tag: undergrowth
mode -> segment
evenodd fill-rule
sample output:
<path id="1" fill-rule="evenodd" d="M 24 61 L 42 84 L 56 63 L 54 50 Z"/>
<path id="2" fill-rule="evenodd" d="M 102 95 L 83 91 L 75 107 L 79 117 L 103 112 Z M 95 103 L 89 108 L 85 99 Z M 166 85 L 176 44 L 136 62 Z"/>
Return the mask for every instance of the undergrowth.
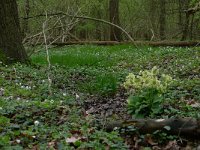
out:
<path id="1" fill-rule="evenodd" d="M 84 100 L 91 96 L 95 96 L 100 99 L 105 97 L 112 99 L 113 96 L 119 93 L 126 76 L 130 73 L 138 75 L 140 70 L 151 70 L 153 66 L 157 66 L 163 74 L 168 74 L 175 80 L 166 93 L 164 99 L 168 101 L 163 106 L 165 109 L 159 117 L 169 118 L 173 116 L 181 116 L 198 117 L 200 98 L 200 82 L 199 77 L 200 67 L 200 52 L 198 48 L 171 48 L 173 47 L 160 48 L 142 47 L 137 49 L 129 45 L 124 45 L 120 46 L 110 46 L 106 47 L 96 46 L 70 46 L 50 49 L 50 54 L 52 66 L 50 73 L 52 81 L 52 95 L 50 95 L 48 90 L 47 69 L 47 63 L 44 51 L 34 54 L 31 58 L 34 65 L 30 66 L 17 64 L 10 66 L 0 65 L 0 149 L 78 149 L 128 149 L 123 140 L 116 131 L 110 133 L 97 129 L 94 124 L 95 117 L 87 113 L 83 106 Z"/>

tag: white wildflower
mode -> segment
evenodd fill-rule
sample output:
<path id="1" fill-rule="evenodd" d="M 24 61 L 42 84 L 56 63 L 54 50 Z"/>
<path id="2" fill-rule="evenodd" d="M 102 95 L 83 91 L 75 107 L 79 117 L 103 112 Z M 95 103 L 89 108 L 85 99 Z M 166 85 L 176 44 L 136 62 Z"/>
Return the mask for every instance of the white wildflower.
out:
<path id="1" fill-rule="evenodd" d="M 20 139 L 18 139 L 15 141 L 19 144 L 21 142 Z"/>
<path id="2" fill-rule="evenodd" d="M 80 97 L 77 93 L 76 95 L 76 99 L 79 99 Z"/>
<path id="3" fill-rule="evenodd" d="M 37 126 L 38 126 L 40 122 L 36 120 L 35 122 L 34 120 L 34 125 Z"/>
<path id="4" fill-rule="evenodd" d="M 24 87 L 28 90 L 32 88 L 28 86 Z"/>
<path id="5" fill-rule="evenodd" d="M 36 137 L 37 136 L 33 136 L 31 137 L 35 139 Z"/>

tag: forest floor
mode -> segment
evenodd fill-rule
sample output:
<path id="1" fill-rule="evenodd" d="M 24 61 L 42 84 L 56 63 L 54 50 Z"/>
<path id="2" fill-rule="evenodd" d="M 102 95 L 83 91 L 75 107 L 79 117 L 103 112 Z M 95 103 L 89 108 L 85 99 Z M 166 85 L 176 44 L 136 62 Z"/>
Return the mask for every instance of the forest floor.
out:
<path id="1" fill-rule="evenodd" d="M 200 51 L 199 47 L 193 48 L 184 48 L 162 47 L 159 48 L 145 47 L 134 48 L 136 47 L 128 45 L 108 46 L 96 46 L 88 45 L 86 46 L 68 46 L 49 49 L 50 55 L 51 68 L 49 69 L 46 57 L 46 53 L 44 49 L 37 47 L 38 52 L 31 55 L 32 65 L 26 65 L 16 64 L 9 67 L 0 63 L 0 149 L 78 149 L 97 149 L 102 150 L 117 149 L 121 150 L 126 149 L 170 149 L 195 149 L 200 145 L 200 141 L 196 139 L 190 139 L 176 135 L 172 135 L 162 132 L 157 132 L 144 135 L 137 133 L 129 135 L 128 133 L 123 134 L 119 131 L 107 132 L 103 129 L 108 123 L 118 120 L 127 120 L 132 118 L 127 109 L 127 99 L 129 96 L 123 85 L 127 75 L 130 73 L 138 74 L 141 70 L 149 70 L 156 66 L 162 73 L 170 75 L 175 80 L 166 93 L 163 107 L 164 111 L 158 115 L 154 115 L 153 118 L 189 117 L 200 118 Z"/>

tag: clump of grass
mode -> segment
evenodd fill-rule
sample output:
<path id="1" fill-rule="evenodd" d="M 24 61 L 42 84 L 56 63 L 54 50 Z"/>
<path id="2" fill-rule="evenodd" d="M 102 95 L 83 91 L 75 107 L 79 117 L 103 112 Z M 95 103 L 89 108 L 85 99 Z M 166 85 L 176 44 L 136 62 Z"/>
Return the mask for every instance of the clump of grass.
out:
<path id="1" fill-rule="evenodd" d="M 58 49 L 52 49 L 51 53 L 50 54 L 50 60 L 52 64 L 57 64 L 66 66 L 70 67 L 85 66 L 89 67 L 90 66 L 112 66 L 113 63 L 111 58 L 109 57 L 109 53 L 105 47 L 103 48 L 102 46 L 102 49 L 97 47 L 92 46 L 80 47 L 82 46 L 78 47 L 77 47 L 74 49 L 70 47 L 66 47 L 62 49 L 56 50 Z M 38 55 L 34 55 L 32 58 L 33 63 L 46 64 L 45 55 L 46 54 L 42 53 Z"/>
<path id="2" fill-rule="evenodd" d="M 112 74 L 105 74 L 101 75 L 98 75 L 92 80 L 88 82 L 83 83 L 79 83 L 78 88 L 81 91 L 91 94 L 95 94 L 103 96 L 114 95 L 112 94 L 116 93 L 118 85 L 118 80 L 116 76 Z"/>

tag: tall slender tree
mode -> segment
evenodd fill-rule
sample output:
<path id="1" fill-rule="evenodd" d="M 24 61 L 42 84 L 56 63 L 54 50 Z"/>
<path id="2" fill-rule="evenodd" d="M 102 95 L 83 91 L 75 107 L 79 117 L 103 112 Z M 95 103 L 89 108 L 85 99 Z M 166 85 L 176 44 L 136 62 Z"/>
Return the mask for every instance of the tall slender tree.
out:
<path id="1" fill-rule="evenodd" d="M 159 18 L 160 22 L 160 38 L 161 40 L 165 40 L 166 38 L 165 32 L 166 22 L 166 0 L 159 0 L 160 2 L 160 20 Z"/>
<path id="2" fill-rule="evenodd" d="M 24 19 L 22 23 L 22 28 L 23 36 L 27 36 L 26 35 L 29 29 L 29 20 L 28 19 Z M 28 18 L 30 13 L 30 1 L 29 0 L 25 0 L 24 10 L 24 14 L 25 18 Z"/>
<path id="3" fill-rule="evenodd" d="M 119 0 L 110 0 L 109 2 L 109 6 L 110 22 L 111 22 L 115 24 L 120 26 L 119 11 Z M 122 31 L 117 28 L 112 26 L 111 25 L 110 32 L 110 40 L 113 41 L 121 41 L 122 39 L 121 32 Z"/>
<path id="4" fill-rule="evenodd" d="M 27 62 L 28 60 L 27 53 L 26 55 L 25 49 L 22 44 L 22 35 L 20 30 L 20 26 L 18 14 L 17 5 L 16 0 L 1 0 L 0 5 L 0 61 L 4 61 L 5 63 L 20 62 Z"/>

